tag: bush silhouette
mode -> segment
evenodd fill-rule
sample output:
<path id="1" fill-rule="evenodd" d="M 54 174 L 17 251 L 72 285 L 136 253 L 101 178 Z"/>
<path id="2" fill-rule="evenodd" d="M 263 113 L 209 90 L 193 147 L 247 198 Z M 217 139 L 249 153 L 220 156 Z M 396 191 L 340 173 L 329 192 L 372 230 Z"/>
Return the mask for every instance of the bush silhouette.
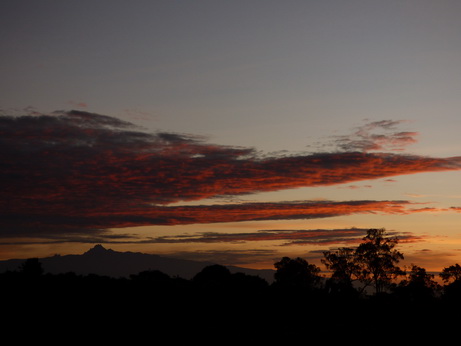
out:
<path id="1" fill-rule="evenodd" d="M 20 273 L 21 273 L 27 277 L 32 278 L 37 278 L 41 276 L 44 272 L 44 271 L 40 262 L 38 258 L 29 258 L 21 265 L 19 269 Z"/>
<path id="2" fill-rule="evenodd" d="M 275 285 L 285 288 L 290 288 L 294 289 L 298 288 L 307 289 L 315 289 L 319 283 L 321 278 L 319 275 L 320 269 L 316 265 L 310 264 L 305 260 L 298 257 L 294 259 L 287 257 L 283 257 L 280 261 L 275 263 L 276 272 L 274 275 L 275 281 Z"/>
<path id="3" fill-rule="evenodd" d="M 205 267 L 198 273 L 193 277 L 193 281 L 200 284 L 219 283 L 223 283 L 227 282 L 230 278 L 231 274 L 230 270 L 226 267 L 221 265 L 216 264 L 214 265 L 210 265 Z"/>

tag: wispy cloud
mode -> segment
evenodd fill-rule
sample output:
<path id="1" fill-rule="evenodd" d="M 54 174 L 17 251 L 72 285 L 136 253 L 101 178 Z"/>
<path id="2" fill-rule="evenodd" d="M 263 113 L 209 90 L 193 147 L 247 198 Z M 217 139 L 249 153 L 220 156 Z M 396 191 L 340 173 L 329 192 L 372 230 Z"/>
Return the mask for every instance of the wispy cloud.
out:
<path id="1" fill-rule="evenodd" d="M 305 244 L 314 245 L 334 245 L 332 244 L 356 245 L 360 243 L 367 232 L 367 229 L 353 228 L 347 228 L 345 229 L 314 229 L 292 230 L 261 230 L 254 232 L 234 233 L 205 232 L 197 234 L 187 234 L 171 236 L 164 236 L 150 239 L 151 242 L 166 243 L 237 243 L 252 242 L 271 241 L 282 242 L 282 245 L 301 245 Z M 420 241 L 423 239 L 408 233 L 387 232 L 392 236 L 397 236 L 402 242 L 411 242 Z"/>
<path id="2" fill-rule="evenodd" d="M 202 223 L 234 222 L 251 221 L 301 219 L 313 219 L 365 213 L 407 213 L 406 207 L 409 202 L 403 201 L 348 201 L 344 202 L 326 201 L 297 201 L 298 202 L 256 203 L 250 203 L 215 205 L 183 206 L 155 206 L 147 210 L 145 209 L 140 210 L 147 223 L 156 224 L 172 225 Z M 136 215 L 134 212 L 129 215 Z M 134 223 L 139 222 L 136 219 Z"/>
<path id="3" fill-rule="evenodd" d="M 322 143 L 322 148 L 329 148 L 335 150 L 351 152 L 356 151 L 362 152 L 381 151 L 401 152 L 409 145 L 417 142 L 418 132 L 410 131 L 402 131 L 398 130 L 398 126 L 405 122 L 404 120 L 385 120 L 370 122 L 355 128 L 352 134 L 333 136 L 330 142 Z"/>
<path id="4" fill-rule="evenodd" d="M 347 186 L 342 186 L 338 188 L 347 189 L 355 190 L 365 188 L 371 188 L 374 186 L 370 185 L 360 185 L 362 186 L 356 185 L 351 185 Z"/>
<path id="5" fill-rule="evenodd" d="M 274 191 L 303 187 L 330 185 L 408 174 L 455 170 L 461 169 L 461 157 L 437 158 L 391 153 L 369 153 L 364 151 L 266 156 L 251 148 L 210 144 L 207 138 L 186 134 L 160 132 L 150 133 L 130 123 L 113 117 L 81 111 L 61 112 L 48 115 L 30 113 L 26 116 L 0 116 L 0 188 L 2 192 L 0 203 L 0 235 L 41 233 L 53 230 L 60 232 L 154 224 L 172 225 L 177 224 L 262 220 L 314 218 L 368 212 L 403 212 L 406 206 L 405 201 L 300 202 L 252 203 L 204 206 L 167 206 L 172 203 L 205 199 L 213 197 L 247 195 L 265 191 Z M 393 129 L 394 121 L 370 124 L 364 133 L 374 128 Z M 392 138 L 403 138 L 402 133 L 395 133 Z"/>

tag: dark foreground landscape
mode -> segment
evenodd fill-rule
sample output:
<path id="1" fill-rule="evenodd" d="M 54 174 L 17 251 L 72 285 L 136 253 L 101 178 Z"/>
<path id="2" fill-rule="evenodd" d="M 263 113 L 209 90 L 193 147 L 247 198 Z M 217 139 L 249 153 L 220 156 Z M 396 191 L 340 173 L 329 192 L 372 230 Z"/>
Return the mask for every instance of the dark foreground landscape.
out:
<path id="1" fill-rule="evenodd" d="M 49 341 L 57 340 L 67 344 L 128 342 L 132 344 L 185 344 L 191 341 L 217 345 L 246 342 L 260 344 L 275 343 L 318 344 L 344 342 L 362 344 L 389 344 L 425 340 L 442 341 L 452 339 L 457 333 L 461 303 L 461 279 L 445 285 L 429 285 L 430 281 L 419 281 L 416 277 L 391 287 L 385 292 L 364 294 L 353 288 L 342 285 L 338 280 L 326 279 L 294 271 L 300 262 L 306 269 L 307 261 L 285 258 L 276 263 L 277 269 L 274 282 L 270 283 L 258 276 L 231 272 L 225 266 L 215 265 L 207 266 L 190 279 L 170 276 L 158 270 L 143 271 L 126 278 L 116 278 L 93 274 L 79 275 L 72 272 L 60 274 L 44 273 L 39 259 L 27 259 L 18 269 L 0 274 L 3 303 L 3 330 L 20 340 Z"/>

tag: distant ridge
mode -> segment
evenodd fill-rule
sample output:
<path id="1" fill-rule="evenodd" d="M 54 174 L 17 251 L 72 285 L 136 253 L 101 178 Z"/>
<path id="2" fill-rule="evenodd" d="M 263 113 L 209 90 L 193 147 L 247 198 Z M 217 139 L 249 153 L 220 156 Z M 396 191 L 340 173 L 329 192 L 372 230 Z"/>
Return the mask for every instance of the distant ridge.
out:
<path id="1" fill-rule="evenodd" d="M 105 248 L 100 243 L 80 255 L 56 255 L 51 257 L 39 258 L 45 273 L 57 274 L 71 272 L 82 275 L 94 274 L 118 278 L 125 277 L 147 270 L 158 270 L 172 277 L 180 277 L 186 279 L 190 279 L 207 266 L 218 263 L 180 259 L 136 252 L 120 252 Z M 226 266 L 232 273 L 239 272 L 260 277 L 271 283 L 273 279 L 274 270 L 259 270 L 233 266 Z M 18 269 L 25 259 L 12 259 L 10 260 L 0 261 L 0 272 L 13 271 Z"/>

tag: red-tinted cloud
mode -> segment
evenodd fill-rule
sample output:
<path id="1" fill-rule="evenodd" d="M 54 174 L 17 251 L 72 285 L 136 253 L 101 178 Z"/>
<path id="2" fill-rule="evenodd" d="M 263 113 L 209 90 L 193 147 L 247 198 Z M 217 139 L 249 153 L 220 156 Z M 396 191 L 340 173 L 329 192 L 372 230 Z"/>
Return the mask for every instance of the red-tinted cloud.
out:
<path id="1" fill-rule="evenodd" d="M 322 201 L 301 201 L 299 202 L 261 203 L 251 203 L 216 205 L 182 206 L 154 206 L 150 208 L 144 208 L 137 210 L 131 210 L 125 214 L 120 212 L 117 216 L 127 220 L 132 216 L 133 222 L 127 221 L 126 226 L 133 226 L 143 224 L 177 225 L 230 222 L 274 220 L 303 219 L 325 218 L 331 217 L 364 213 L 407 214 L 406 206 L 409 202 L 403 201 L 348 201 L 344 202 Z"/>
<path id="2" fill-rule="evenodd" d="M 329 185 L 407 174 L 455 170 L 461 169 L 461 157 L 437 158 L 385 153 L 341 152 L 269 157 L 259 155 L 255 149 L 210 144 L 203 137 L 164 132 L 148 133 L 130 123 L 112 117 L 80 111 L 71 111 L 48 115 L 31 115 L 20 117 L 0 116 L 0 188 L 2 195 L 0 202 L 0 227 L 2 234 L 18 232 L 42 232 L 46 229 L 78 229 L 120 227 L 129 225 L 170 224 L 323 217 L 361 212 L 389 211 L 402 206 L 391 202 L 350 202 L 306 204 L 290 203 L 228 205 L 189 207 L 165 207 L 169 203 L 204 199 L 219 196 L 231 196 L 312 186 Z"/>
<path id="3" fill-rule="evenodd" d="M 239 233 L 229 233 L 207 232 L 192 235 L 188 234 L 169 236 L 164 236 L 148 240 L 153 243 L 227 243 L 265 241 L 274 241 L 281 242 L 285 245 L 301 245 L 305 244 L 316 245 L 330 245 L 345 244 L 356 245 L 360 243 L 367 233 L 367 229 L 351 228 L 346 229 L 324 229 L 290 230 L 260 230 L 255 232 Z M 414 236 L 413 234 L 407 233 L 388 232 L 390 235 L 398 237 L 399 241 L 408 242 L 422 241 L 422 238 Z"/>
<path id="4" fill-rule="evenodd" d="M 10 229 L 18 229 L 29 235 L 31 230 L 36 230 L 41 233 L 52 230 L 57 230 L 74 232 L 74 230 L 118 228 L 151 225 L 179 225 L 271 220 L 310 219 L 324 218 L 356 214 L 378 213 L 389 214 L 405 214 L 409 212 L 406 208 L 409 203 L 405 201 L 348 201 L 344 202 L 322 201 L 302 201 L 298 202 L 262 203 L 251 203 L 216 205 L 180 206 L 141 206 L 129 208 L 123 211 L 109 212 L 101 208 L 90 211 L 86 210 L 79 211 L 62 209 L 58 214 L 54 208 L 48 210 L 44 209 L 39 212 L 30 212 L 19 215 L 6 215 L 1 222 L 5 229 L 4 234 Z M 18 234 L 17 232 L 10 235 Z"/>

